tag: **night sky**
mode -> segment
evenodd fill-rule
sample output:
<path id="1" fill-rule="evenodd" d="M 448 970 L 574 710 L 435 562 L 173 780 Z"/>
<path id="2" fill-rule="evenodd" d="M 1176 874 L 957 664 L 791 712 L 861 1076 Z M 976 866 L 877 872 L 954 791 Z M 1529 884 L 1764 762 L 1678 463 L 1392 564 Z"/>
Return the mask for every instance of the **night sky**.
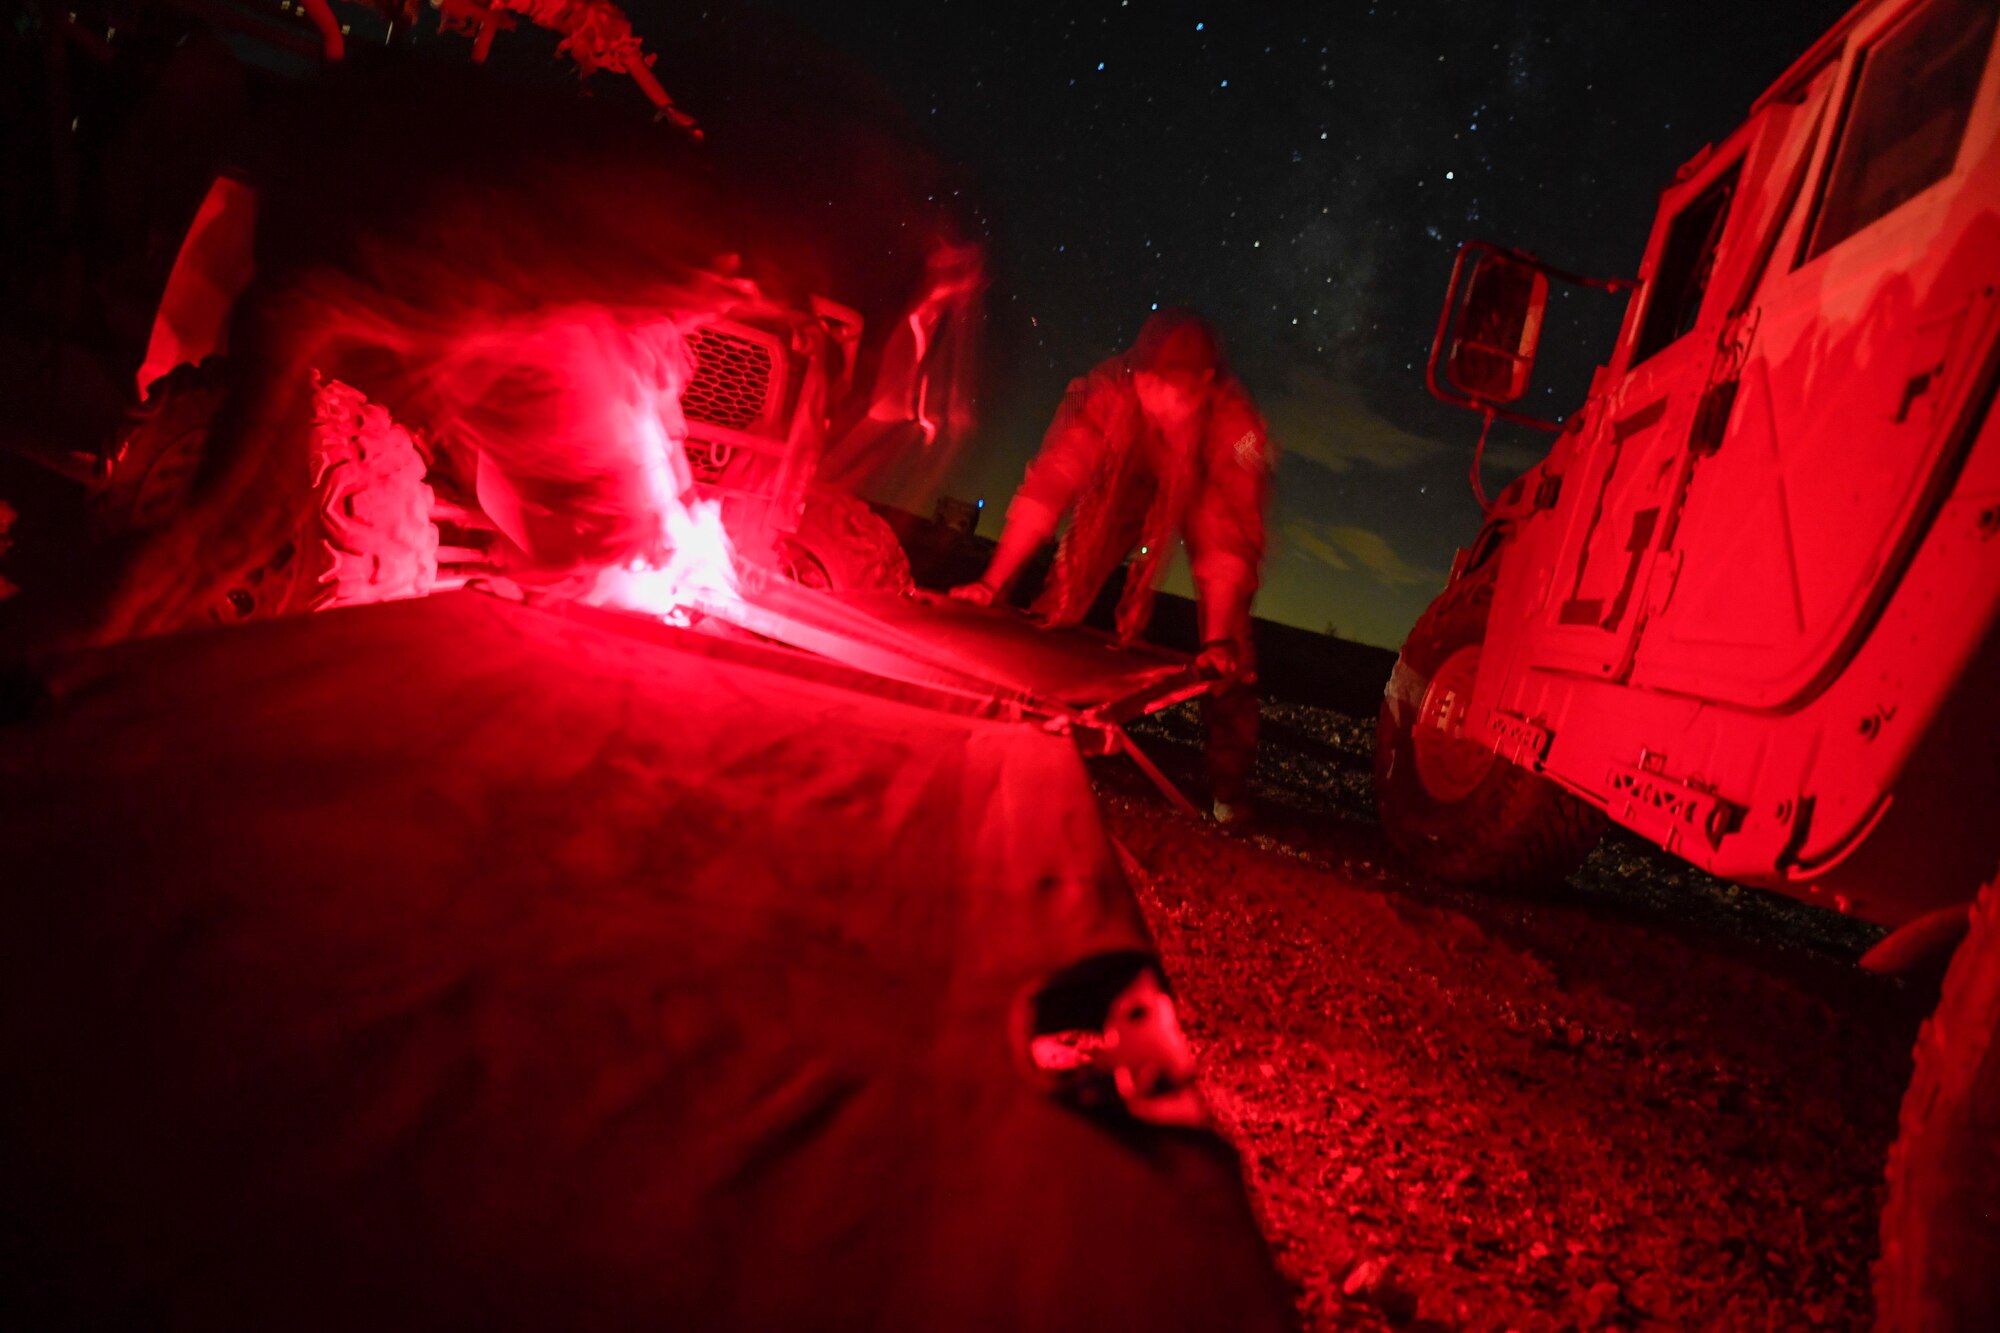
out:
<path id="1" fill-rule="evenodd" d="M 1235 367 L 1267 415 L 1281 450 L 1260 615 L 1381 645 L 1397 644 L 1479 522 L 1465 476 L 1479 421 L 1426 395 L 1422 371 L 1457 243 L 1475 237 L 1515 244 L 1579 272 L 1629 276 L 1639 263 L 1657 194 L 1685 159 L 1738 124 L 1752 100 L 1848 8 L 1844 0 L 1601 0 L 1193 5 L 1124 0 L 1044 5 L 938 0 L 920 6 L 817 3 L 654 7 L 643 0 L 629 6 L 672 88 L 677 45 L 769 52 L 776 69 L 806 42 L 851 56 L 936 154 L 959 170 L 957 205 L 992 251 L 981 425 L 953 470 L 950 492 L 986 502 L 990 535 L 1068 380 L 1126 344 L 1154 303 L 1194 305 L 1219 324 Z M 1573 408 L 1616 331 L 1617 299 L 1557 290 L 1531 407 L 1554 416 Z M 1490 491 L 1539 458 L 1545 436 L 1498 430 L 1488 450 Z M 1184 560 L 1167 585 L 1187 592 Z"/>

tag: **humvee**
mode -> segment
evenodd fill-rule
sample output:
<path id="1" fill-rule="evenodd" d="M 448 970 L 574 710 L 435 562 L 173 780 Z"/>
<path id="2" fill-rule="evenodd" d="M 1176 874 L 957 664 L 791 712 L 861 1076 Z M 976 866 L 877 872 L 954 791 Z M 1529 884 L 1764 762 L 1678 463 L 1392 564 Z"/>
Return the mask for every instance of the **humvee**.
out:
<path id="1" fill-rule="evenodd" d="M 912 585 L 907 559 L 889 526 L 857 498 L 815 483 L 835 406 L 853 390 L 863 323 L 857 311 L 816 294 L 787 300 L 746 283 L 739 300 L 678 310 L 692 371 L 679 396 L 685 470 L 674 469 L 686 500 L 713 504 L 734 558 L 824 590 L 906 590 Z M 449 432 L 412 432 L 337 378 L 311 389 L 305 381 L 328 367 L 312 366 L 289 376 L 322 428 L 330 408 L 352 425 L 335 439 L 333 460 L 300 472 L 294 494 L 301 523 L 242 569 L 196 616 L 221 623 L 449 589 L 476 580 L 558 574 L 571 561 L 551 552 L 550 527 L 557 550 L 575 545 L 572 514 L 525 518 L 487 458 Z M 99 538 L 143 537 L 177 523 L 209 458 L 211 430 L 228 403 L 264 389 L 236 375 L 228 344 L 230 317 L 251 268 L 258 199 L 254 182 L 226 174 L 216 178 L 188 233 L 167 284 L 136 384 L 138 399 L 93 477 L 92 522 Z M 413 454 L 408 467 L 358 468 L 362 455 Z"/>
<path id="2" fill-rule="evenodd" d="M 1663 193 L 1635 282 L 1592 281 L 1497 244 L 1461 247 L 1428 366 L 1433 393 L 1485 416 L 1553 430 L 1549 454 L 1487 503 L 1484 522 L 1403 646 L 1379 716 L 1375 789 L 1386 832 L 1427 872 L 1460 883 L 1517 885 L 1563 877 L 1613 820 L 1720 877 L 1825 904 L 1896 929 L 1863 963 L 1956 951 L 1919 1044 L 1890 1176 L 1875 1288 L 1882 1329 L 2000 1328 L 2000 823 L 1993 818 L 2000 765 L 2000 425 L 2000 80 L 1994 0 L 1870 0 L 1855 7 L 1756 102 L 1742 126 L 1689 161 Z M 1630 291 L 1617 342 L 1579 408 L 1558 425 L 1523 412 L 1552 281 Z"/>
<path id="3" fill-rule="evenodd" d="M 736 556 L 813 587 L 908 589 L 909 565 L 892 531 L 860 499 L 821 483 L 828 446 L 878 454 L 945 429 L 959 385 L 938 382 L 978 290 L 978 249 L 937 243 L 917 289 L 872 330 L 857 310 L 823 296 L 760 247 L 775 227 L 710 168 L 694 123 L 665 97 L 617 8 L 594 0 L 550 18 L 582 69 L 628 74 L 671 126 L 634 127 L 600 156 L 543 172 L 539 184 L 587 185 L 540 200 L 514 186 L 508 243 L 580 226 L 572 251 L 614 243 L 623 227 L 641 233 L 630 289 L 605 279 L 602 259 L 511 253 L 466 200 L 483 198 L 475 167 L 456 170 L 461 235 L 396 195 L 441 194 L 418 150 L 370 148 L 407 139 L 410 125 L 366 106 L 366 94 L 439 85 L 406 118 L 452 146 L 439 165 L 471 153 L 505 173 L 509 151 L 465 139 L 529 131 L 554 98 L 450 71 L 451 32 L 478 19 L 477 61 L 508 6 L 410 24 L 402 7 L 300 5 L 234 18 L 177 0 L 156 0 L 146 41 L 169 52 L 154 101 L 129 96 L 103 114 L 142 121 L 166 95 L 240 106 L 226 142 L 173 145 L 207 179 L 155 274 L 139 273 L 117 290 L 145 311 L 134 410 L 91 471 L 96 535 L 136 551 L 127 603 L 193 560 L 220 567 L 219 541 L 258 526 L 257 550 L 237 553 L 224 586 L 203 589 L 199 608 L 129 609 L 103 632 L 266 615 L 435 590 L 480 577 L 554 577 L 576 564 L 573 514 L 535 525 L 490 457 L 422 413 L 400 422 L 377 410 L 412 397 L 423 372 L 407 354 L 412 327 L 460 298 L 450 285 L 513 290 L 498 304 L 517 316 L 541 291 L 554 321 L 568 302 L 613 319 L 671 320 L 673 353 L 691 362 L 675 406 L 686 437 L 670 461 L 678 492 L 714 507 Z M 348 252 L 415 226 L 439 254 L 417 290 L 360 290 L 384 336 L 338 365 L 294 354 L 351 313 L 338 298 L 298 299 L 263 282 L 273 249 L 293 264 L 350 271 Z M 336 84 L 301 143 L 259 124 L 328 81 Z M 307 191 L 337 209 L 351 230 L 327 224 L 316 242 L 284 241 L 314 223 L 298 185 L 323 172 L 334 183 Z M 238 454 L 276 450 L 287 486 L 253 478 Z M 203 63 L 172 43 L 210 27 L 231 37 L 228 51 L 208 39 Z M 507 117 L 487 130 L 461 102 L 475 92 Z M 206 512 L 207 532 L 173 542 L 191 507 Z M 538 138 L 539 162 L 561 161 L 572 143 Z M 367 158 L 398 154 L 410 165 L 401 179 Z M 321 79 L 366 57 L 370 78 Z M 285 429 L 228 429 L 261 412 Z M 541 476 L 544 501 L 580 478 Z M 297 523 L 251 513 L 274 504 L 297 511 Z M 271 195 L 290 187 L 291 214 L 276 217 Z M 650 175 L 619 176 L 619 151 Z M 605 106 L 590 124 L 604 128 L 625 112 Z M 216 492 L 246 495 L 224 514 Z M 284 316 L 258 321 L 258 300 Z M 532 371 L 531 356 L 497 373 Z M 313 161 L 330 152 L 350 172 Z"/>

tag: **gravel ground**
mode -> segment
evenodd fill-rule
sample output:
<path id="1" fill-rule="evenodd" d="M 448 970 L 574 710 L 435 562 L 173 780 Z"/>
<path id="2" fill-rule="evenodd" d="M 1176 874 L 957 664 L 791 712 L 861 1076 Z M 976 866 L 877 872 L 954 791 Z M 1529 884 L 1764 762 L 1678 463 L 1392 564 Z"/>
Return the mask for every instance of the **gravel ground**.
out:
<path id="1" fill-rule="evenodd" d="M 1174 815 L 1127 763 L 1101 760 L 1096 772 L 1112 829 L 1142 870 L 1137 882 L 1201 1059 L 1211 1108 L 1238 1146 L 1261 1221 L 1308 1329 L 1841 1328 L 1866 1326 L 1883 1168 L 1925 987 L 1871 978 L 1851 965 L 1879 932 L 1851 920 L 1717 882 L 1635 840 L 1614 834 L 1564 890 L 1537 900 L 1486 898 L 1412 880 L 1392 870 L 1368 792 L 1373 723 L 1291 704 L 1267 704 L 1255 830 L 1229 833 Z M 1200 736 L 1191 707 L 1152 718 L 1135 731 L 1163 768 L 1194 786 Z"/>

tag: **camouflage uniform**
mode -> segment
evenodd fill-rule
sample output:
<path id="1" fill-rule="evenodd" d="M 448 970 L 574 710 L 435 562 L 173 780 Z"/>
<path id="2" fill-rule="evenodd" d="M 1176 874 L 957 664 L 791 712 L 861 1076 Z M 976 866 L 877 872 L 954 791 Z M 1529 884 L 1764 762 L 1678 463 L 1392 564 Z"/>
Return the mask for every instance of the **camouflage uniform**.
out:
<path id="1" fill-rule="evenodd" d="M 1154 590 L 1177 534 L 1188 546 L 1205 646 L 1226 639 L 1234 647 L 1238 671 L 1204 701 L 1209 779 L 1215 799 L 1239 804 L 1256 744 L 1257 698 L 1250 610 L 1265 547 L 1264 513 L 1274 455 L 1263 420 L 1240 382 L 1224 374 L 1213 383 L 1190 439 L 1177 449 L 1142 411 L 1133 383 L 1133 357 L 1128 354 L 1109 359 L 1071 386 L 1009 509 L 1008 522 L 1051 533 L 1065 511 L 1071 515 L 1048 584 L 1034 609 L 1054 625 L 1074 624 L 1084 617 L 1105 580 L 1128 555 L 1134 555 L 1117 610 L 1120 637 L 1136 639 L 1150 619 Z"/>

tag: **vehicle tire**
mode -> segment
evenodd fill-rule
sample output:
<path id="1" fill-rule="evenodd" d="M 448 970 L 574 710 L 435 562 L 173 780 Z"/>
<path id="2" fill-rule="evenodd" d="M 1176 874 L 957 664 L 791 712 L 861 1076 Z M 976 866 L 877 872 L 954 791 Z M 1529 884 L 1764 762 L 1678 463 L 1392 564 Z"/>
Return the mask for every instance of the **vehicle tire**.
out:
<path id="1" fill-rule="evenodd" d="M 233 582 L 214 611 L 216 619 L 231 622 L 425 595 L 435 585 L 439 539 L 431 517 L 435 496 L 425 480 L 426 464 L 408 431 L 358 391 L 335 379 L 315 385 L 308 471 L 313 506 L 292 537 L 272 557 Z"/>
<path id="2" fill-rule="evenodd" d="M 1394 846 L 1418 870 L 1447 882 L 1515 890 L 1538 888 L 1559 882 L 1585 858 L 1608 823 L 1600 812 L 1552 782 L 1495 755 L 1488 747 L 1459 736 L 1487 629 L 1497 571 L 1497 561 L 1456 581 L 1418 618 L 1397 660 L 1378 720 L 1374 789 L 1378 813 Z"/>
<path id="3" fill-rule="evenodd" d="M 1936 1009 L 1918 1035 L 1912 1080 L 1902 1102 L 1898 1136 L 1887 1165 L 1888 1196 L 1882 1219 L 1882 1252 L 1874 1274 L 1877 1329 L 1884 1333 L 1959 1333 L 2000 1328 L 2000 1040 L 2000 878 L 1986 884 L 1974 904 L 1969 932 L 1952 957 Z"/>
<path id="4" fill-rule="evenodd" d="M 89 498 L 90 527 L 98 539 L 110 539 L 157 530 L 183 509 L 205 454 L 210 425 L 226 391 L 223 361 L 213 357 L 198 364 L 181 364 L 149 385 L 146 398 L 126 416 L 107 460 L 108 472 Z"/>
<path id="5" fill-rule="evenodd" d="M 335 380 L 316 387 L 311 477 L 317 509 L 318 571 L 313 610 L 419 596 L 429 593 L 437 578 L 438 531 L 430 519 L 436 499 L 425 479 L 427 465 L 409 432 L 355 389 Z"/>
<path id="6" fill-rule="evenodd" d="M 780 567 L 797 583 L 836 592 L 865 591 L 909 592 L 915 587 L 908 558 L 894 532 L 884 520 L 858 498 L 830 490 L 816 490 L 809 496 L 796 534 L 779 542 Z"/>

